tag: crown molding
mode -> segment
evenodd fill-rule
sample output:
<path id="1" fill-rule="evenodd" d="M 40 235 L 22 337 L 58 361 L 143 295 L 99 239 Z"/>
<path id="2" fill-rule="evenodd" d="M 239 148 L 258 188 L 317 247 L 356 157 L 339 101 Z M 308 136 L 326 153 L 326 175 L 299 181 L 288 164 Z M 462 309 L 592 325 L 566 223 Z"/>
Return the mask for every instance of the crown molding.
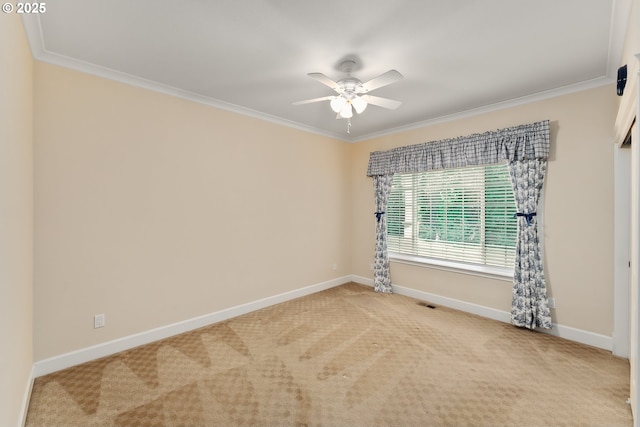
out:
<path id="1" fill-rule="evenodd" d="M 39 15 L 21 15 L 33 57 L 37 60 L 138 87 L 172 96 L 291 128 L 345 142 L 355 143 L 438 124 L 470 117 L 581 91 L 614 83 L 622 52 L 632 4 L 632 0 L 614 0 L 612 7 L 612 20 L 609 44 L 609 55 L 606 75 L 592 80 L 562 87 L 455 113 L 431 118 L 382 131 L 367 134 L 357 137 L 350 137 L 274 116 L 265 113 L 142 78 L 118 71 L 47 51 L 44 41 Z"/>
<path id="2" fill-rule="evenodd" d="M 358 138 L 351 142 L 358 142 L 399 133 L 434 125 L 453 121 L 501 110 L 512 108 L 523 105 L 583 91 L 615 83 L 615 79 L 605 76 L 591 80 L 529 95 L 484 106 L 421 121 Z"/>
<path id="3" fill-rule="evenodd" d="M 202 95 L 122 72 L 59 54 L 47 51 L 44 43 L 39 15 L 23 15 L 23 22 L 33 58 L 36 60 L 122 83 L 190 101 L 246 116 L 262 120 L 306 132 L 347 142 L 352 142 L 341 134 L 330 132 L 247 108 Z"/>

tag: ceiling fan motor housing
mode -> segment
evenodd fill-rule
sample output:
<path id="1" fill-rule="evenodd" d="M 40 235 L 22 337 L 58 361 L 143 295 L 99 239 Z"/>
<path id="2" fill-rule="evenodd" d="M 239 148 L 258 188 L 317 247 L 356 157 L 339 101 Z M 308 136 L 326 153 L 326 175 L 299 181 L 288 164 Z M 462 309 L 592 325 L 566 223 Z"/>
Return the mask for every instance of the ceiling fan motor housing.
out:
<path id="1" fill-rule="evenodd" d="M 363 93 L 367 91 L 363 86 L 362 82 L 358 79 L 353 77 L 347 77 L 342 79 L 337 82 L 343 93 L 349 93 L 353 94 L 357 93 Z"/>

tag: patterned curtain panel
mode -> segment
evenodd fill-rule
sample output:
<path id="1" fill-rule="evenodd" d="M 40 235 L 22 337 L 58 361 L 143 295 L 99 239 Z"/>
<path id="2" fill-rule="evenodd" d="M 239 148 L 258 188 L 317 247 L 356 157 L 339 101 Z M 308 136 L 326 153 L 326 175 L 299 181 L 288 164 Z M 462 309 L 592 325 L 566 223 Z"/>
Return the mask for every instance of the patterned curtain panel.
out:
<path id="1" fill-rule="evenodd" d="M 387 246 L 387 222 L 385 213 L 387 208 L 390 191 L 393 179 L 393 175 L 379 175 L 374 177 L 375 202 L 376 208 L 375 216 L 376 220 L 376 236 L 374 266 L 374 288 L 376 292 L 388 293 L 392 293 Z"/>
<path id="2" fill-rule="evenodd" d="M 541 247 L 539 239 L 536 213 L 546 171 L 547 161 L 538 159 L 509 162 L 509 169 L 518 211 L 518 235 L 514 273 L 514 280 L 512 300 L 512 323 L 517 326 L 533 329 L 537 327 L 550 329 L 552 325 L 546 290 Z"/>

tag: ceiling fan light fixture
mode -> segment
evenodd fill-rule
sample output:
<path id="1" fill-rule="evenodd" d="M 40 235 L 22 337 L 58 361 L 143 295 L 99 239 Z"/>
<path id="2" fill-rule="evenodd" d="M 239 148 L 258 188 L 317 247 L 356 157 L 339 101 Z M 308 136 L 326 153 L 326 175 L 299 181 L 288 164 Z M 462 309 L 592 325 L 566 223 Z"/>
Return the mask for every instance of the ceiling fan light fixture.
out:
<path id="1" fill-rule="evenodd" d="M 353 111 L 350 103 L 346 103 L 346 104 L 343 109 L 339 113 L 342 118 L 351 118 L 353 115 Z"/>
<path id="2" fill-rule="evenodd" d="M 357 114 L 361 114 L 366 108 L 368 104 L 366 100 L 361 97 L 357 96 L 352 100 L 351 99 L 351 103 Z"/>
<path id="3" fill-rule="evenodd" d="M 342 96 L 338 96 L 333 99 L 330 102 L 331 109 L 336 113 L 340 113 L 345 107 L 347 105 L 347 101 Z"/>

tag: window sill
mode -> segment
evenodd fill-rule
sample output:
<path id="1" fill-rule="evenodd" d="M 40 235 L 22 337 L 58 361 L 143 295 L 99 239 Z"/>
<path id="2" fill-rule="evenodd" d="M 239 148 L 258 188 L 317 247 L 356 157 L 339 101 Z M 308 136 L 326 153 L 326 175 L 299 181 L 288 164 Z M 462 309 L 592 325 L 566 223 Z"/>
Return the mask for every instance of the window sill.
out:
<path id="1" fill-rule="evenodd" d="M 454 272 L 462 274 L 472 275 L 505 281 L 512 282 L 514 273 L 512 269 L 500 267 L 479 265 L 455 261 L 442 260 L 411 255 L 389 252 L 389 257 L 390 261 L 405 264 Z"/>

